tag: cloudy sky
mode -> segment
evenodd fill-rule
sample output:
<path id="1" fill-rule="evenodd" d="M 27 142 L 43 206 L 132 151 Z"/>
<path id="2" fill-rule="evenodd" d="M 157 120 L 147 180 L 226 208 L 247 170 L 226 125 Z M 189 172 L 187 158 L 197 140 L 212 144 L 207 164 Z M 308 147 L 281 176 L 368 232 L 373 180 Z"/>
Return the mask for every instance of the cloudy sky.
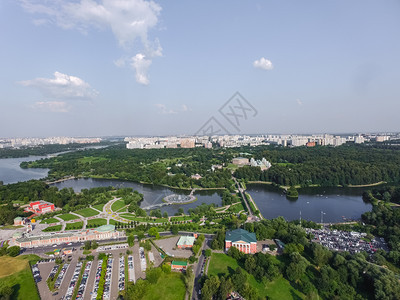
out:
<path id="1" fill-rule="evenodd" d="M 400 1 L 394 1 L 264 1 L 161 1 L 128 0 L 1 0 L 0 8 L 0 137 L 25 136 L 86 136 L 194 134 L 211 118 L 231 133 L 279 133 L 400 131 Z M 254 110 L 246 116 L 242 115 L 239 124 L 230 123 L 220 110 L 235 92 L 239 92 Z"/>

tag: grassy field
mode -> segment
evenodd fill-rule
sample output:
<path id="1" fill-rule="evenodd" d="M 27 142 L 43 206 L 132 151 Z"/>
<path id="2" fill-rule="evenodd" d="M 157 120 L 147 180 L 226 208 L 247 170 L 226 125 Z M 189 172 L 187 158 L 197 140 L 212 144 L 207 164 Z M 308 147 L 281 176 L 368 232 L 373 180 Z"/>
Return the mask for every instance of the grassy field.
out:
<path id="1" fill-rule="evenodd" d="M 98 215 L 99 213 L 95 210 L 91 208 L 86 208 L 73 212 L 80 215 L 84 217 L 90 217 Z"/>
<path id="2" fill-rule="evenodd" d="M 72 223 L 68 223 L 66 226 L 65 230 L 73 230 L 82 229 L 83 225 L 83 222 L 76 222 Z"/>
<path id="3" fill-rule="evenodd" d="M 98 205 L 93 205 L 93 207 L 101 211 L 103 211 L 103 208 L 105 204 L 96 204 Z"/>
<path id="4" fill-rule="evenodd" d="M 269 297 L 269 299 L 274 299 L 278 300 L 283 299 L 287 299 L 304 298 L 304 295 L 292 287 L 289 282 L 285 279 L 281 277 L 270 283 L 266 287 L 261 283 L 256 281 L 253 275 L 251 275 L 244 271 L 247 275 L 249 284 L 254 287 L 262 298 Z M 211 259 L 207 275 L 226 275 L 230 274 L 235 271 L 238 266 L 239 266 L 236 260 L 223 253 L 213 253 Z"/>
<path id="5" fill-rule="evenodd" d="M 68 213 L 66 214 L 65 214 L 57 216 L 58 217 L 64 220 L 64 221 L 68 221 L 72 220 L 79 219 L 79 217 Z"/>
<path id="6" fill-rule="evenodd" d="M 57 219 L 55 218 L 47 218 L 49 219 L 42 220 L 41 223 L 48 224 L 56 223 L 61 222 Z"/>
<path id="7" fill-rule="evenodd" d="M 180 300 L 185 298 L 186 288 L 184 283 L 182 280 L 182 274 L 180 273 L 173 272 L 169 274 L 163 273 L 156 285 L 154 284 L 149 285 L 144 295 L 143 294 L 143 299 L 150 300 L 157 300 L 161 299 L 166 300 Z"/>
<path id="8" fill-rule="evenodd" d="M 231 206 L 230 207 L 228 210 L 230 212 L 238 213 L 240 211 L 244 210 L 244 208 L 242 204 L 243 203 L 238 202 L 240 203 L 235 204 Z"/>
<path id="9" fill-rule="evenodd" d="M 109 224 L 112 225 L 116 225 L 118 222 L 113 219 L 110 219 Z"/>
<path id="10" fill-rule="evenodd" d="M 107 223 L 107 220 L 102 218 L 98 218 L 94 219 L 88 220 L 87 225 L 88 228 L 92 228 L 97 227 L 104 225 L 108 224 Z"/>
<path id="11" fill-rule="evenodd" d="M 43 231 L 47 232 L 60 231 L 62 227 L 62 225 L 57 225 L 53 226 L 50 226 L 44 229 Z"/>
<path id="12" fill-rule="evenodd" d="M 88 156 L 90 157 L 85 156 L 85 157 L 79 159 L 79 162 L 82 163 L 89 163 L 89 164 L 93 162 L 98 162 L 103 161 L 108 159 L 101 157 L 96 157 Z"/>
<path id="13" fill-rule="evenodd" d="M 4 256 L 0 257 L 0 285 L 4 284 L 12 287 L 13 293 L 11 296 L 11 299 L 22 300 L 29 299 L 36 300 L 40 299 L 36 288 L 32 273 L 30 269 L 29 261 L 36 261 L 40 259 L 37 255 L 23 255 L 15 258 Z"/>
<path id="14" fill-rule="evenodd" d="M 111 209 L 114 213 L 115 212 L 124 207 L 125 205 L 124 201 L 120 200 L 115 201 L 112 205 L 111 208 Z"/>
<path id="15" fill-rule="evenodd" d="M 147 220 L 146 218 L 138 217 L 137 217 L 132 214 L 125 213 L 127 214 L 122 214 L 120 215 L 121 217 L 131 221 L 145 222 L 150 223 L 161 223 L 166 222 L 169 220 L 165 218 L 160 218 L 153 220 L 154 219 Z M 190 217 L 187 218 L 190 219 Z"/>

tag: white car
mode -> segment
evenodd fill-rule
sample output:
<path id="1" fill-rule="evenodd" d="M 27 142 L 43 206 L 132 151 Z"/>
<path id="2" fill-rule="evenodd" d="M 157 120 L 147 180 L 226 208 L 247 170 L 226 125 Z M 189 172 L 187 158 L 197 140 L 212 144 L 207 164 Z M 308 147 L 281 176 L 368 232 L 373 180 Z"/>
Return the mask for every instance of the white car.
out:
<path id="1" fill-rule="evenodd" d="M 51 247 L 57 247 L 57 245 L 55 244 Z"/>
<path id="2" fill-rule="evenodd" d="M 72 245 L 72 242 L 71 242 L 67 244 L 68 246 Z"/>

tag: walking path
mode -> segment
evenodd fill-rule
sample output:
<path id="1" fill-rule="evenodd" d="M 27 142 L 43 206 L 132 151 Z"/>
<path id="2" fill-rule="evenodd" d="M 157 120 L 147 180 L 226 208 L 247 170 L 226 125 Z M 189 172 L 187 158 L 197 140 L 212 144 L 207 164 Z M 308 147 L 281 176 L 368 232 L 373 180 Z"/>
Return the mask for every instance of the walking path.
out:
<path id="1" fill-rule="evenodd" d="M 95 210 L 101 214 L 104 213 L 91 205 L 88 206 L 93 209 L 94 210 Z M 103 208 L 104 208 L 104 207 L 103 206 Z"/>
<path id="2" fill-rule="evenodd" d="M 83 224 L 82 230 L 85 230 L 87 225 L 87 218 L 84 217 L 76 213 L 72 212 L 69 213 L 78 217 L 82 220 Z"/>
<path id="3" fill-rule="evenodd" d="M 66 227 L 66 222 L 62 219 L 56 216 L 53 217 L 58 220 L 59 220 L 62 226 L 61 231 L 64 231 Z"/>

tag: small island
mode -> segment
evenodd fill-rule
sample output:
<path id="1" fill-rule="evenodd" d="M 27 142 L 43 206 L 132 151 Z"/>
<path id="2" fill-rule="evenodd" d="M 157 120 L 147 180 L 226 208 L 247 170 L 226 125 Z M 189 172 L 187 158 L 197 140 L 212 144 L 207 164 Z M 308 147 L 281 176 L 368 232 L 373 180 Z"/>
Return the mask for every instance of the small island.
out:
<path id="1" fill-rule="evenodd" d="M 286 195 L 287 197 L 293 199 L 297 199 L 299 195 L 297 189 L 293 186 L 291 186 L 288 190 L 287 188 Z"/>
<path id="2" fill-rule="evenodd" d="M 182 195 L 174 194 L 166 196 L 162 201 L 166 203 L 174 205 L 175 204 L 187 204 L 195 202 L 197 199 L 192 193 L 189 195 Z"/>

